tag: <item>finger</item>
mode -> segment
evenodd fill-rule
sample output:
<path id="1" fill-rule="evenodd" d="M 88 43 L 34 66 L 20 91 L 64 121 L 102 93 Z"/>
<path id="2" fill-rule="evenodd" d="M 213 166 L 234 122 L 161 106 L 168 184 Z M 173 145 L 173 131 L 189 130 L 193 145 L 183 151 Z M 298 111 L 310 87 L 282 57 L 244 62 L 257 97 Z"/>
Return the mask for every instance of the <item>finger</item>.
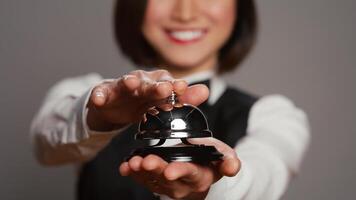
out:
<path id="1" fill-rule="evenodd" d="M 166 81 L 166 82 L 170 82 L 174 80 L 172 76 L 169 72 L 169 71 L 162 69 L 158 70 L 157 70 L 149 72 L 149 74 L 152 78 L 153 79 L 159 82 Z"/>
<path id="2" fill-rule="evenodd" d="M 92 91 L 90 99 L 94 106 L 99 107 L 104 106 L 108 98 L 109 94 L 109 90 L 110 90 L 109 86 L 106 84 L 102 84 L 100 85 L 95 87 Z"/>
<path id="3" fill-rule="evenodd" d="M 154 95 L 152 96 L 153 98 L 151 99 L 156 100 L 163 99 L 168 97 L 172 94 L 173 88 L 173 86 L 171 82 L 163 81 L 165 82 L 158 82 L 154 85 L 153 92 L 149 95 Z"/>
<path id="4" fill-rule="evenodd" d="M 199 105 L 208 99 L 209 95 L 209 90 L 206 85 L 200 84 L 196 84 L 198 85 L 194 85 L 187 88 L 184 94 L 178 97 L 180 102 L 195 105 Z"/>
<path id="5" fill-rule="evenodd" d="M 224 158 L 219 167 L 219 171 L 221 175 L 232 177 L 236 175 L 240 170 L 241 166 L 241 163 L 239 159 L 237 158 Z"/>
<path id="6" fill-rule="evenodd" d="M 215 146 L 215 147 L 219 152 L 223 154 L 225 158 L 237 158 L 236 152 L 230 146 L 223 142 L 213 137 L 208 137 L 204 138 L 190 138 L 188 139 L 190 143 L 195 144 L 201 144 Z"/>
<path id="7" fill-rule="evenodd" d="M 148 72 L 146 71 L 140 70 L 136 70 L 131 72 L 130 73 L 130 74 L 138 77 L 141 81 L 141 87 L 139 92 L 140 92 L 142 96 L 147 97 L 151 97 L 150 99 L 156 100 L 168 97 L 170 95 L 173 88 L 171 81 L 173 80 L 172 76 L 170 74 L 167 70 L 157 70 Z"/>
<path id="8" fill-rule="evenodd" d="M 171 111 L 173 109 L 173 105 L 172 104 L 164 103 L 160 103 L 162 104 L 158 104 L 157 107 L 164 111 Z"/>
<path id="9" fill-rule="evenodd" d="M 153 174 L 157 176 L 158 175 L 162 174 L 165 168 L 165 167 L 169 164 L 161 158 L 155 155 L 149 155 L 145 157 L 142 162 L 142 169 Z"/>
<path id="10" fill-rule="evenodd" d="M 135 172 L 136 172 L 140 171 L 141 167 L 141 165 L 143 158 L 139 156 L 135 156 L 129 160 L 128 165 L 130 169 L 131 170 Z"/>
<path id="11" fill-rule="evenodd" d="M 184 94 L 188 86 L 187 82 L 185 80 L 179 79 L 175 79 L 177 80 L 172 81 L 173 87 L 173 89 L 178 96 L 180 96 Z"/>
<path id="12" fill-rule="evenodd" d="M 219 166 L 218 166 L 220 174 L 224 176 L 235 176 L 238 172 L 240 170 L 241 164 L 234 149 L 233 149 L 229 146 L 223 142 L 214 138 L 191 138 L 193 139 L 189 139 L 189 142 L 193 144 L 198 144 L 213 145 L 218 151 L 224 155 L 223 159 L 220 163 L 219 161 Z"/>
<path id="13" fill-rule="evenodd" d="M 142 90 L 146 90 L 144 92 L 140 92 L 142 95 L 142 103 L 139 109 L 142 113 L 142 114 L 146 112 L 154 107 L 157 107 L 167 111 L 171 109 L 172 105 L 168 105 L 165 100 L 171 95 L 172 91 L 172 86 L 170 83 L 166 82 L 161 82 L 154 84 L 150 84 L 150 86 L 144 86 L 147 87 Z"/>
<path id="14" fill-rule="evenodd" d="M 160 100 L 168 97 L 171 93 L 173 89 L 173 87 L 171 83 L 169 82 L 157 82 L 149 80 L 145 80 L 141 79 L 141 83 L 139 88 L 138 89 L 138 93 L 141 97 L 143 99 L 147 102 L 152 101 Z"/>
<path id="15" fill-rule="evenodd" d="M 186 198 L 188 195 L 193 193 L 194 192 L 195 192 L 191 184 L 185 184 L 179 181 L 173 181 L 168 187 L 163 189 L 164 193 L 162 194 L 165 194 L 171 198 L 174 199 L 199 199 L 197 198 Z M 203 198 L 198 198 L 201 199 Z"/>
<path id="16" fill-rule="evenodd" d="M 159 157 L 155 155 L 148 155 L 143 159 L 141 169 L 141 173 L 142 171 L 141 177 L 136 177 L 142 179 L 146 186 L 150 188 L 151 191 L 155 192 L 162 193 L 162 189 L 167 185 L 165 181 L 162 177 L 162 174 L 165 168 L 168 164 L 168 163 Z"/>
<path id="17" fill-rule="evenodd" d="M 193 182 L 198 181 L 201 177 L 201 172 L 197 166 L 197 165 L 191 163 L 181 162 L 171 162 L 166 168 L 164 172 L 164 176 L 165 176 L 167 180 L 172 181 L 182 178 L 191 182 Z"/>
<path id="18" fill-rule="evenodd" d="M 91 102 L 97 107 L 101 107 L 105 105 L 109 105 L 112 103 L 116 102 L 116 101 L 120 95 L 118 94 L 121 93 L 128 92 L 132 92 L 140 85 L 140 81 L 136 76 L 132 75 L 126 75 L 121 78 L 118 79 L 117 82 L 113 81 L 103 83 L 94 88 L 91 94 Z"/>
<path id="19" fill-rule="evenodd" d="M 131 170 L 130 169 L 128 162 L 124 162 L 120 165 L 119 170 L 119 171 L 122 176 L 126 176 L 130 175 Z"/>
<path id="20" fill-rule="evenodd" d="M 133 75 L 125 75 L 117 81 L 118 88 L 126 91 L 132 92 L 136 90 L 140 85 L 140 80 L 137 76 Z"/>

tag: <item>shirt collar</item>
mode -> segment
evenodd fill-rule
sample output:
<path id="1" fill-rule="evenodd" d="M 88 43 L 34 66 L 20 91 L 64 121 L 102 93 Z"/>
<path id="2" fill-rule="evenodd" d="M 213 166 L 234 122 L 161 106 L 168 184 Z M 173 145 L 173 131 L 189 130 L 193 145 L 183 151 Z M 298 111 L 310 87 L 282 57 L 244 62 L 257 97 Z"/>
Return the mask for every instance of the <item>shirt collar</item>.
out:
<path id="1" fill-rule="evenodd" d="M 190 84 L 203 81 L 206 80 L 208 80 L 215 76 L 215 74 L 216 74 L 214 70 L 208 70 L 206 71 L 198 72 L 181 78 L 186 81 L 187 81 L 188 84 Z"/>

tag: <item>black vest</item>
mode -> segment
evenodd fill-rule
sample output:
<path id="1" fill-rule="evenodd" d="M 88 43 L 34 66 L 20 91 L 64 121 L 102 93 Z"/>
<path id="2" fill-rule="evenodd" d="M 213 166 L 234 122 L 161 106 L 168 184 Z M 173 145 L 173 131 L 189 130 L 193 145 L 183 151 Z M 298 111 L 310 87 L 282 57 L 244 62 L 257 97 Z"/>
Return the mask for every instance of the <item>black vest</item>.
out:
<path id="1" fill-rule="evenodd" d="M 77 187 L 77 200 L 141 200 L 160 199 L 153 195 L 150 191 L 137 183 L 129 177 L 124 177 L 120 175 L 118 169 L 124 158 L 128 156 L 133 149 L 143 146 L 144 142 L 134 140 L 134 135 L 137 131 L 137 125 L 133 125 L 112 140 L 110 144 L 105 148 L 92 160 L 84 165 L 81 171 Z M 212 130 L 214 137 L 224 142 L 233 148 L 239 139 L 246 135 L 247 121 L 250 109 L 255 102 L 256 98 L 238 90 L 228 87 L 214 105 L 210 105 L 205 102 L 198 107 L 203 111 L 207 118 L 210 130 Z M 209 88 L 209 80 L 201 83 L 206 84 Z"/>

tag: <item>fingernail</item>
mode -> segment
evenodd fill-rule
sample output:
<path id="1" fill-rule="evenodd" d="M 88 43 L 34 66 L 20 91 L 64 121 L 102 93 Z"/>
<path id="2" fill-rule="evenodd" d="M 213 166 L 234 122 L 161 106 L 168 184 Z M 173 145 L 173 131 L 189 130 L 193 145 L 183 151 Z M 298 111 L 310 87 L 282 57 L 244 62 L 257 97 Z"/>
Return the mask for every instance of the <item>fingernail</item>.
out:
<path id="1" fill-rule="evenodd" d="M 97 97 L 104 98 L 105 96 L 104 92 L 99 90 L 100 91 L 95 91 L 95 96 Z"/>
<path id="2" fill-rule="evenodd" d="M 131 79 L 136 77 L 133 75 L 125 75 L 122 77 L 125 81 L 126 80 Z"/>
<path id="3" fill-rule="evenodd" d="M 228 153 L 226 153 L 219 151 L 220 152 L 224 155 L 223 158 L 225 160 L 234 160 L 235 159 L 234 155 L 232 155 Z"/>
<path id="4" fill-rule="evenodd" d="M 123 78 L 123 80 L 128 80 L 129 78 L 129 76 L 128 75 L 124 75 Z"/>
<path id="5" fill-rule="evenodd" d="M 172 82 L 173 84 L 179 82 L 187 82 L 183 79 L 174 79 L 176 80 L 172 80 Z"/>
<path id="6" fill-rule="evenodd" d="M 157 87 L 163 83 L 164 82 L 156 82 L 155 85 L 155 87 Z"/>

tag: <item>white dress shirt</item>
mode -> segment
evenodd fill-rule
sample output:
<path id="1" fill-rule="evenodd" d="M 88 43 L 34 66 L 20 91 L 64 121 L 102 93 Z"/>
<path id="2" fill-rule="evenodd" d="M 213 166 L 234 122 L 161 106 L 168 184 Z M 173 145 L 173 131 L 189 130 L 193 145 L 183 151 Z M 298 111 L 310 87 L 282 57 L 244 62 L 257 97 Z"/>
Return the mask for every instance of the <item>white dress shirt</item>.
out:
<path id="1" fill-rule="evenodd" d="M 249 115 L 246 136 L 242 138 L 234 148 L 242 164 L 240 172 L 234 177 L 224 177 L 212 185 L 206 198 L 208 200 L 254 200 L 258 199 L 269 200 L 279 199 L 283 195 L 292 176 L 297 173 L 310 139 L 310 132 L 306 114 L 283 95 L 269 95 L 261 98 L 252 106 Z M 32 122 L 31 135 L 36 156 L 39 162 L 45 165 L 59 165 L 69 163 L 78 164 L 91 159 L 110 142 L 113 137 L 123 130 L 116 130 L 109 132 L 99 132 L 90 130 L 86 123 L 87 109 L 87 104 L 92 88 L 103 81 L 112 81 L 103 79 L 100 75 L 94 73 L 79 77 L 66 79 L 58 83 L 49 91 L 41 108 Z M 226 89 L 226 84 L 211 71 L 194 74 L 184 79 L 189 83 L 211 78 L 209 104 L 214 104 Z M 173 140 L 168 146 L 179 142 Z M 161 199 L 170 199 L 165 196 L 161 196 Z"/>

